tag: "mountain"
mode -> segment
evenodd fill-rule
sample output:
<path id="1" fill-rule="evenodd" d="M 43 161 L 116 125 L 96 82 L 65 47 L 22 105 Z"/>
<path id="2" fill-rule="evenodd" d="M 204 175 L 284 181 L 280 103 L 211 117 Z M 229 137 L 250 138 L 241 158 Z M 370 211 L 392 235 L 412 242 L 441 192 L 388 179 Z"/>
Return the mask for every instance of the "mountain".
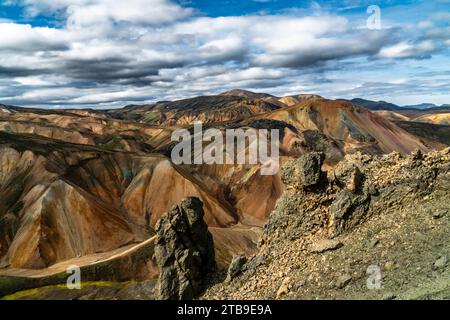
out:
<path id="1" fill-rule="evenodd" d="M 188 195 L 194 195 L 202 199 L 205 204 L 205 219 L 210 226 L 225 227 L 236 224 L 236 217 L 231 207 L 211 193 L 212 187 L 207 187 L 182 169 L 173 166 L 165 157 L 158 155 L 139 156 L 132 153 L 107 151 L 95 147 L 59 142 L 49 139 L 24 135 L 18 136 L 0 132 L 0 165 L 2 169 L 0 194 L 2 199 L 0 213 L 2 230 L 8 230 L 1 238 L 1 265 L 7 266 L 33 269 L 47 267 L 58 262 L 88 254 L 110 251 L 131 243 L 143 241 L 151 235 L 150 231 L 162 213 Z"/>
<path id="2" fill-rule="evenodd" d="M 418 137 L 422 137 L 424 139 L 428 141 L 434 141 L 445 145 L 450 146 L 450 125 L 445 125 L 435 124 L 427 122 L 405 121 L 394 121 L 397 125 L 406 131 Z"/>
<path id="3" fill-rule="evenodd" d="M 403 106 L 406 108 L 411 108 L 418 109 L 426 111 L 433 110 L 445 109 L 449 110 L 448 109 L 450 106 L 449 104 L 438 105 L 430 103 L 422 103 L 422 104 Z"/>
<path id="4" fill-rule="evenodd" d="M 439 107 L 435 108 L 411 111 L 396 111 L 398 112 L 381 110 L 379 111 L 373 111 L 376 113 L 384 117 L 389 120 L 394 121 L 401 121 L 420 122 L 441 125 L 450 125 L 450 110 L 445 107 Z"/>
<path id="5" fill-rule="evenodd" d="M 203 96 L 175 101 L 164 101 L 149 105 L 137 105 L 129 106 L 123 109 L 115 110 L 107 110 L 107 116 L 117 119 L 149 124 L 167 126 L 192 124 L 196 121 L 200 121 L 204 123 L 211 123 L 242 120 L 253 116 L 289 106 L 311 99 L 313 100 L 322 98 L 320 96 L 305 94 L 279 98 L 265 93 L 257 93 L 244 90 L 236 89 L 214 96 Z"/>
<path id="6" fill-rule="evenodd" d="M 412 119 L 409 117 L 399 112 L 383 110 L 378 110 L 380 111 L 375 111 L 373 112 L 391 121 L 409 121 Z"/>
<path id="7" fill-rule="evenodd" d="M 428 103 L 424 103 L 415 105 L 411 105 L 399 106 L 392 103 L 387 102 L 383 101 L 375 101 L 367 100 L 359 98 L 356 98 L 351 100 L 339 99 L 343 101 L 348 101 L 371 110 L 376 111 L 395 111 L 405 113 L 409 113 L 418 114 L 422 112 L 434 112 L 438 113 L 443 112 L 449 112 L 450 106 L 446 104 L 439 106 L 434 104 Z"/>
<path id="8" fill-rule="evenodd" d="M 298 95 L 286 96 L 278 99 L 278 100 L 288 106 L 292 106 L 298 104 L 307 100 L 313 100 L 322 99 L 322 97 L 318 95 L 310 94 L 302 94 Z"/>
<path id="9" fill-rule="evenodd" d="M 421 110 L 421 113 L 419 114 L 430 114 L 435 113 L 433 114 L 446 113 L 450 113 L 450 106 L 446 105 L 444 105 L 440 107 L 428 108 L 430 109 Z"/>
<path id="10" fill-rule="evenodd" d="M 418 109 L 422 110 L 425 109 L 438 108 L 440 107 L 436 105 L 431 103 L 420 103 L 422 104 L 411 105 L 407 105 L 403 107 L 405 108 L 414 109 Z"/>
<path id="11" fill-rule="evenodd" d="M 0 113 L 11 113 L 12 111 L 7 106 L 3 105 L 0 104 Z"/>
<path id="12" fill-rule="evenodd" d="M 344 154 L 352 150 L 359 150 L 371 153 L 388 153 L 393 151 L 397 151 L 403 153 L 409 153 L 415 149 L 420 149 L 426 152 L 431 150 L 434 146 L 431 141 L 426 142 L 405 131 L 390 121 L 366 109 L 351 103 L 338 100 L 317 99 L 319 100 L 309 100 L 303 103 L 286 108 L 274 111 L 267 115 L 268 118 L 285 122 L 293 126 L 298 130 L 302 132 L 307 131 L 314 131 L 322 133 L 334 142 L 330 145 L 337 146 Z M 257 117 L 265 117 L 265 115 L 261 115 Z"/>
<path id="13" fill-rule="evenodd" d="M 246 90 L 238 89 L 232 89 L 234 90 L 227 91 L 220 94 L 222 96 L 230 96 L 241 97 L 249 99 L 260 99 L 270 98 L 275 97 L 269 94 L 263 93 L 257 93 Z"/>
<path id="14" fill-rule="evenodd" d="M 203 121 L 208 128 L 213 127 L 223 132 L 227 129 L 280 129 L 280 165 L 315 152 L 322 152 L 325 156 L 324 169 L 332 170 L 351 155 L 383 155 L 396 151 L 401 158 L 415 150 L 426 152 L 443 149 L 447 139 L 438 136 L 449 126 L 440 125 L 438 132 L 432 124 L 410 121 L 409 116 L 394 111 L 374 112 L 347 101 L 326 99 L 313 95 L 299 95 L 281 98 L 265 94 L 235 90 L 216 96 L 204 96 L 174 101 L 163 101 L 148 105 L 134 105 L 112 110 L 73 109 L 47 110 L 0 105 L 0 238 L 0 296 L 22 290 L 59 284 L 69 264 L 79 265 L 90 281 L 153 281 L 159 272 L 152 257 L 155 246 L 154 229 L 160 217 L 187 197 L 198 197 L 204 204 L 204 219 L 213 235 L 217 263 L 221 272 L 225 271 L 235 255 L 242 252 L 249 257 L 257 253 L 262 234 L 288 185 L 282 172 L 269 176 L 260 175 L 262 165 L 238 165 L 224 164 L 202 165 L 175 165 L 169 158 L 174 144 L 171 140 L 172 133 L 179 128 L 192 130 L 194 121 Z M 243 152 L 249 153 L 248 145 Z"/>
<path id="15" fill-rule="evenodd" d="M 280 106 L 265 101 L 261 99 L 230 95 L 219 95 L 217 96 L 204 96 L 170 102 L 159 102 L 153 105 L 133 106 L 119 110 L 111 110 L 107 114 L 112 117 L 118 119 L 149 124 L 168 126 L 191 124 L 197 121 L 208 123 L 220 122 L 243 119 L 253 115 L 270 111 L 280 108 Z"/>
<path id="16" fill-rule="evenodd" d="M 407 109 L 391 103 L 383 101 L 375 101 L 367 100 L 359 98 L 357 98 L 350 100 L 342 100 L 344 101 L 348 101 L 352 103 L 374 111 L 382 110 L 391 111 L 406 111 Z"/>
<path id="17" fill-rule="evenodd" d="M 382 101 L 377 102 L 358 98 L 350 101 L 357 105 L 362 106 L 375 112 L 389 120 L 400 121 L 425 122 L 427 123 L 449 125 L 450 124 L 449 119 L 450 109 L 447 105 L 437 106 L 435 104 L 425 103 L 416 105 L 400 106 Z"/>
<path id="18" fill-rule="evenodd" d="M 446 125 L 450 125 L 450 113 L 440 113 L 438 114 L 426 114 L 414 119 L 414 121 L 431 123 L 436 124 Z"/>

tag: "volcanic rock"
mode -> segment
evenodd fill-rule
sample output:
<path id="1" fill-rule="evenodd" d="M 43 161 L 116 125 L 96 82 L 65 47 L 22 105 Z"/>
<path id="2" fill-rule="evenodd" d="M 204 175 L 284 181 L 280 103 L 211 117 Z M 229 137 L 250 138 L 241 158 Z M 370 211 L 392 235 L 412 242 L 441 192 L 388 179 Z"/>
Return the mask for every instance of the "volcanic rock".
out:
<path id="1" fill-rule="evenodd" d="M 351 282 L 352 278 L 349 274 L 344 274 L 340 276 L 339 276 L 336 282 L 336 284 L 337 288 L 341 289 L 345 287 Z"/>
<path id="2" fill-rule="evenodd" d="M 444 150 L 423 154 L 422 160 L 412 167 L 412 158 L 393 153 L 381 156 L 366 155 L 358 153 L 348 154 L 340 167 L 345 168 L 357 167 L 362 177 L 357 188 L 348 188 L 347 178 L 354 176 L 351 169 L 340 175 L 336 168 L 330 168 L 326 179 L 311 188 L 304 188 L 301 176 L 303 169 L 296 160 L 286 162 L 282 168 L 281 178 L 285 186 L 284 191 L 264 228 L 260 250 L 246 265 L 246 269 L 231 282 L 215 284 L 207 290 L 203 298 L 236 299 L 271 299 L 277 292 L 279 298 L 286 294 L 291 299 L 376 299 L 376 291 L 367 290 L 367 278 L 363 276 L 370 262 L 373 280 L 382 280 L 383 292 L 394 292 L 398 299 L 447 298 L 450 285 L 446 271 L 448 260 L 442 256 L 449 250 L 448 236 L 449 224 L 446 218 L 432 219 L 433 213 L 443 208 L 442 204 L 450 202 L 450 148 Z M 326 250 L 335 246 L 323 240 L 337 237 L 346 243 L 338 251 Z M 288 275 L 293 285 L 307 279 L 300 291 L 281 284 Z M 265 263 L 248 267 L 261 256 Z M 317 246 L 318 250 L 310 250 Z"/>
<path id="3" fill-rule="evenodd" d="M 314 253 L 322 253 L 328 251 L 335 250 L 343 246 L 342 242 L 338 240 L 334 239 L 330 240 L 326 239 L 323 239 L 312 244 L 310 248 L 310 251 Z"/>
<path id="4" fill-rule="evenodd" d="M 155 259 L 161 271 L 157 287 L 158 292 L 157 295 L 160 300 L 187 300 L 195 298 L 203 289 L 203 280 L 207 274 L 214 271 L 216 266 L 214 254 L 214 249 L 212 236 L 206 224 L 203 220 L 203 203 L 197 198 L 190 197 L 183 200 L 180 205 L 176 206 L 167 213 L 163 215 L 156 225 L 156 230 L 157 236 L 155 248 Z"/>
<path id="5" fill-rule="evenodd" d="M 233 257 L 233 259 L 229 267 L 227 274 L 226 282 L 229 282 L 234 278 L 242 271 L 244 266 L 247 261 L 247 257 L 243 254 L 239 254 L 239 255 Z"/>
<path id="6" fill-rule="evenodd" d="M 323 164 L 325 157 L 324 153 L 318 153 L 314 152 L 302 157 L 298 160 L 298 165 L 300 169 L 300 176 L 302 183 L 304 187 L 309 187 L 317 185 L 320 181 L 322 174 L 321 168 Z"/>

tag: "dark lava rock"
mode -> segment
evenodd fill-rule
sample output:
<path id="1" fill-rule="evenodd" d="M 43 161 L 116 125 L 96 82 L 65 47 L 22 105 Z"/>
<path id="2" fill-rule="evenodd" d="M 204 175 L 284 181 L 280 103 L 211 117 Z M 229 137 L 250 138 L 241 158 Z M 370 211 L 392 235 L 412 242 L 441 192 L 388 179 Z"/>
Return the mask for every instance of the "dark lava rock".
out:
<path id="1" fill-rule="evenodd" d="M 423 152 L 419 149 L 415 149 L 411 154 L 411 159 L 414 161 L 420 161 L 424 159 L 424 157 Z"/>
<path id="2" fill-rule="evenodd" d="M 358 166 L 352 163 L 342 162 L 333 170 L 334 177 L 332 177 L 334 181 L 338 186 L 342 188 L 346 188 L 350 191 L 354 193 L 362 190 L 365 178 L 365 177 Z"/>
<path id="3" fill-rule="evenodd" d="M 325 159 L 325 155 L 322 153 L 318 153 L 314 152 L 306 155 L 300 158 L 298 162 L 300 170 L 300 176 L 304 187 L 309 187 L 317 185 L 320 181 L 323 174 L 322 173 L 321 168 Z"/>
<path id="4" fill-rule="evenodd" d="M 323 153 L 313 152 L 302 156 L 302 157 L 297 160 L 291 162 L 283 167 L 282 176 L 281 175 L 282 180 L 285 185 L 296 186 L 300 186 L 304 188 L 307 188 L 315 186 L 320 182 L 324 174 L 321 170 L 321 168 L 325 159 L 325 155 Z"/>
<path id="5" fill-rule="evenodd" d="M 233 257 L 232 261 L 228 269 L 227 275 L 226 282 L 229 282 L 243 271 L 244 266 L 247 261 L 247 257 L 243 254 L 239 254 L 239 255 Z"/>
<path id="6" fill-rule="evenodd" d="M 328 199 L 324 189 L 327 185 L 327 180 L 326 173 L 321 170 L 324 160 L 324 153 L 313 152 L 302 156 L 300 159 L 287 162 L 282 168 L 281 178 L 286 188 L 284 193 L 277 202 L 275 209 L 271 214 L 268 222 L 264 227 L 264 235 L 261 244 L 269 242 L 276 242 L 287 238 L 294 240 L 300 237 L 317 231 L 324 223 L 324 217 L 323 202 L 328 208 Z"/>
<path id="7" fill-rule="evenodd" d="M 158 299 L 167 300 L 187 300 L 196 298 L 204 289 L 204 280 L 206 275 L 214 271 L 216 267 L 213 240 L 212 236 L 206 224 L 203 219 L 204 214 L 203 207 L 203 203 L 197 198 L 185 198 L 181 203 L 162 216 L 155 227 L 157 235 L 155 250 L 155 258 L 157 263 L 160 268 L 160 275 L 157 287 L 157 295 Z"/>
<path id="8" fill-rule="evenodd" d="M 366 194 L 357 195 L 345 189 L 336 195 L 336 199 L 332 204 L 330 208 L 330 212 L 332 224 L 332 236 L 337 236 L 350 228 L 357 225 L 367 214 L 370 202 L 370 196 Z"/>

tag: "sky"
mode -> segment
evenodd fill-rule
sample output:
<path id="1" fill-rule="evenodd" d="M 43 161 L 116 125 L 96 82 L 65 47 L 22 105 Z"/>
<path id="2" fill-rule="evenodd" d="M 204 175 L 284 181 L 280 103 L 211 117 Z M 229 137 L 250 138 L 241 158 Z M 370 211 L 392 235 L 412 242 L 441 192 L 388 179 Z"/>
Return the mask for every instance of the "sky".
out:
<path id="1" fill-rule="evenodd" d="M 305 1 L 299 0 L 6 0 L 0 0 L 0 104 L 50 108 L 116 108 L 128 105 L 214 94 L 237 88 L 269 93 L 280 96 L 304 93 L 318 94 L 328 98 L 360 98 L 389 101 L 401 105 L 425 103 L 450 104 L 450 0 L 384 0 Z"/>

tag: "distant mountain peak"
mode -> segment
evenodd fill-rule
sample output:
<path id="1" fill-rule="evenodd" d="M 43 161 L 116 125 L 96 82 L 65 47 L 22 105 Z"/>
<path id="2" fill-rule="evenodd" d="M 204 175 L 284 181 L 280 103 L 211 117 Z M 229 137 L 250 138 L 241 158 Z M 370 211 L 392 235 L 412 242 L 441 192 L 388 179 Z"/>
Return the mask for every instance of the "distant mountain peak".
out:
<path id="1" fill-rule="evenodd" d="M 422 104 L 418 104 L 405 106 L 407 108 L 420 109 L 424 109 L 439 108 L 439 106 L 432 103 L 420 103 Z"/>
<path id="2" fill-rule="evenodd" d="M 375 111 L 383 110 L 392 111 L 397 111 L 406 110 L 406 109 L 395 104 L 384 101 L 375 101 L 359 98 L 355 98 L 351 100 L 342 100 L 344 101 L 348 101 L 352 103 L 366 108 Z"/>
<path id="3" fill-rule="evenodd" d="M 233 89 L 228 91 L 227 91 L 220 94 L 222 96 L 235 96 L 249 98 L 253 99 L 257 98 L 261 99 L 266 98 L 273 97 L 272 95 L 265 93 L 261 93 L 253 92 L 248 90 L 240 89 Z"/>
<path id="4" fill-rule="evenodd" d="M 401 106 L 391 103 L 384 101 L 375 101 L 359 98 L 355 98 L 349 101 L 353 103 L 375 111 L 385 110 L 388 111 L 403 111 L 412 110 L 410 111 L 419 110 L 429 110 L 434 109 L 445 108 L 449 105 L 443 105 L 439 106 L 432 103 L 424 103 L 413 105 L 407 105 Z M 347 101 L 349 100 L 344 100 Z"/>

